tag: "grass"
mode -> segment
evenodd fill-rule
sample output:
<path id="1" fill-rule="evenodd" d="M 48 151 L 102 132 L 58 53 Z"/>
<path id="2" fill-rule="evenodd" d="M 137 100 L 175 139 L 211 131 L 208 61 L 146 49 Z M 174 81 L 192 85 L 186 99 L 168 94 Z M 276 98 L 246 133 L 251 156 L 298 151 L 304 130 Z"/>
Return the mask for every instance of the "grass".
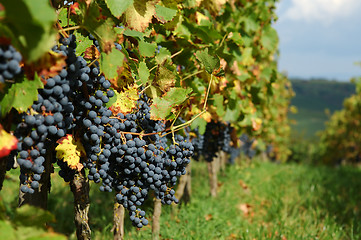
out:
<path id="1" fill-rule="evenodd" d="M 192 195 L 191 202 L 174 207 L 165 205 L 162 209 L 161 226 L 161 239 L 281 239 L 361 239 L 361 213 L 360 209 L 361 195 L 359 188 L 361 184 L 361 169 L 348 167 L 333 168 L 291 164 L 279 164 L 263 162 L 253 162 L 239 166 L 230 166 L 219 177 L 219 195 L 215 198 L 209 197 L 207 166 L 203 163 L 194 163 L 192 173 Z M 72 196 L 67 185 L 61 182 L 58 177 L 54 177 L 52 192 L 49 199 L 49 210 L 56 215 L 57 222 L 51 224 L 54 230 L 67 235 L 71 239 L 75 239 L 72 212 Z M 101 193 L 92 186 L 91 195 L 90 223 L 93 233 L 93 239 L 113 239 L 110 230 L 112 226 L 112 204 L 113 194 Z M 7 213 L 11 214 L 12 208 L 16 206 L 17 182 L 7 180 L 0 196 L 7 208 Z M 126 218 L 126 239 L 151 239 L 151 227 L 147 226 L 139 230 L 131 226 Z M 152 202 L 148 201 L 145 206 L 149 217 L 152 213 Z"/>

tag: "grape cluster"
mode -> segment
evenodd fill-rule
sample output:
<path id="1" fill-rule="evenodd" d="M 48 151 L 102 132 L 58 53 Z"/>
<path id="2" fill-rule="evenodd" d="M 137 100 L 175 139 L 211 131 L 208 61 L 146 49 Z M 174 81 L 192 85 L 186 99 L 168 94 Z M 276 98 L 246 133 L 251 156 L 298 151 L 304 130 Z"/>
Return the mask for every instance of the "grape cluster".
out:
<path id="1" fill-rule="evenodd" d="M 103 106 L 99 107 L 95 106 L 92 110 L 89 111 L 89 121 L 83 120 L 90 123 L 85 126 L 84 145 L 86 149 L 88 158 L 85 165 L 89 170 L 88 178 L 96 182 L 101 182 L 100 190 L 110 192 L 114 190 L 117 192 L 116 197 L 117 201 L 129 210 L 130 218 L 135 226 L 141 227 L 149 223 L 145 217 L 145 212 L 139 208 L 147 198 L 150 190 L 154 191 L 157 198 L 161 199 L 163 204 L 170 204 L 178 201 L 174 196 L 175 192 L 173 188 L 175 186 L 178 176 L 185 174 L 185 168 L 190 161 L 189 159 L 193 152 L 192 144 L 179 135 L 175 136 L 175 143 L 169 144 L 170 140 L 160 135 L 165 130 L 165 125 L 159 121 L 150 120 L 150 112 L 149 100 L 146 95 L 141 95 L 133 112 L 125 115 L 120 113 L 115 116 L 109 116 L 112 112 Z M 102 121 L 96 123 L 94 120 L 98 118 Z M 100 94 L 96 97 L 100 98 Z M 95 112 L 90 114 L 91 111 Z"/>
<path id="2" fill-rule="evenodd" d="M 17 75 L 21 73 L 21 70 L 20 63 L 22 59 L 22 55 L 11 45 L 0 45 L 0 83 L 4 83 L 6 79 L 7 80 L 11 80 Z"/>
<path id="3" fill-rule="evenodd" d="M 207 124 L 206 129 L 204 135 L 197 134 L 196 138 L 192 139 L 192 143 L 195 145 L 196 159 L 198 159 L 200 155 L 204 155 L 205 160 L 208 162 L 212 162 L 217 155 L 217 153 L 221 150 L 225 152 L 230 152 L 230 143 L 231 139 L 230 134 L 230 125 L 219 122 L 212 121 Z"/>
<path id="4" fill-rule="evenodd" d="M 45 168 L 44 165 L 47 151 L 50 151 L 49 147 L 54 145 L 57 140 L 65 136 L 67 132 L 74 127 L 73 120 L 74 105 L 70 99 L 71 90 L 71 86 L 76 78 L 76 68 L 72 72 L 70 68 L 63 68 L 57 76 L 47 79 L 44 89 L 38 90 L 38 100 L 33 103 L 31 109 L 26 113 L 22 115 L 22 121 L 17 127 L 15 134 L 19 138 L 18 150 L 19 152 L 17 161 L 21 169 L 20 179 L 22 184 L 21 191 L 25 193 L 33 193 L 39 186 L 39 181 Z M 67 65 L 75 64 L 76 61 L 75 50 L 76 45 L 74 36 L 67 39 L 61 39 L 62 44 L 53 48 L 54 51 L 59 52 L 67 56 Z"/>
<path id="5" fill-rule="evenodd" d="M 233 164 L 234 163 L 236 158 L 242 153 L 246 156 L 251 159 L 256 155 L 256 151 L 253 147 L 253 142 L 254 144 L 255 139 L 250 139 L 248 135 L 246 134 L 242 134 L 239 139 L 241 141 L 241 145 L 238 147 L 233 147 L 235 146 L 230 147 L 230 155 L 229 162 Z"/>
<path id="6" fill-rule="evenodd" d="M 231 132 L 231 128 L 229 123 L 227 124 L 220 124 L 219 127 L 220 136 L 218 138 L 218 144 L 220 145 L 220 149 L 225 152 L 228 153 L 229 153 L 230 149 L 231 136 L 230 134 Z"/>
<path id="7" fill-rule="evenodd" d="M 247 134 L 242 134 L 240 137 L 240 139 L 242 143 L 242 146 L 241 144 L 242 151 L 247 157 L 251 159 L 256 155 L 256 151 L 253 147 L 253 142 L 254 144 L 255 139 L 251 139 Z"/>
<path id="8" fill-rule="evenodd" d="M 229 153 L 229 157 L 228 161 L 230 164 L 234 164 L 237 157 L 239 157 L 242 151 L 241 147 L 239 147 L 231 146 L 230 149 Z"/>
<path id="9" fill-rule="evenodd" d="M 111 88 L 111 83 L 99 74 L 99 66 L 97 62 L 89 66 L 83 57 L 76 56 L 75 52 L 76 46 L 74 34 L 66 38 L 62 37 L 59 44 L 52 49 L 66 56 L 66 65 L 57 76 L 47 79 L 44 89 L 39 90 L 38 100 L 33 103 L 31 110 L 24 114 L 16 132 L 19 139 L 18 154 L 18 162 L 21 167 L 22 192 L 31 193 L 39 186 L 39 181 L 44 170 L 44 164 L 47 152 L 54 149 L 55 142 L 68 133 L 72 133 L 73 137 L 81 141 L 87 155 L 81 161 L 88 174 L 88 179 L 100 184 L 99 190 L 109 192 L 115 191 L 117 201 L 129 210 L 130 218 L 135 226 L 140 227 L 147 225 L 148 221 L 145 217 L 145 212 L 140 208 L 148 196 L 149 192 L 153 190 L 157 198 L 161 199 L 163 204 L 170 204 L 177 201 L 174 188 L 178 177 L 186 173 L 186 167 L 189 163 L 194 150 L 193 146 L 189 139 L 189 133 L 184 137 L 176 133 L 174 139 L 163 135 L 166 126 L 164 122 L 151 120 L 149 100 L 145 94 L 141 94 L 132 112 L 126 114 L 118 113 L 114 114 L 107 104 L 115 94 Z M 72 180 L 77 170 L 70 169 L 64 159 L 58 159 L 57 163 L 60 168 L 59 175 L 67 182 Z M 119 51 L 122 45 L 116 45 Z"/>

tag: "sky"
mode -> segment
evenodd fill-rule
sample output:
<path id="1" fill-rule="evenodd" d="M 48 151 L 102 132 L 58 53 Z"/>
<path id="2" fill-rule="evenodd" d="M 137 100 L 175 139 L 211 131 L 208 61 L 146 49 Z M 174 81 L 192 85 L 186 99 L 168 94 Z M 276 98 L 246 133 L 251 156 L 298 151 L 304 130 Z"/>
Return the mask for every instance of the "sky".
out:
<path id="1" fill-rule="evenodd" d="M 313 78 L 325 78 L 331 80 L 348 81 L 353 77 L 361 77 L 361 67 L 356 65 L 355 62 L 361 62 L 361 0 L 280 0 L 276 11 L 278 16 L 278 19 L 274 26 L 278 33 L 280 40 L 280 55 L 278 61 L 279 68 L 282 72 L 286 72 L 289 77 L 298 77 L 306 79 Z"/>

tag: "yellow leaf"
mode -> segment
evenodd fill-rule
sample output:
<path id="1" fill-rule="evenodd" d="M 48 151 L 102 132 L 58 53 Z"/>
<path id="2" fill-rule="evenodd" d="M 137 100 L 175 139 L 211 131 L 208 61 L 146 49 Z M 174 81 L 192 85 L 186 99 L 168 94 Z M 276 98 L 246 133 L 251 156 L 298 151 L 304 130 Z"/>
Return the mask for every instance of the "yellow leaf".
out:
<path id="1" fill-rule="evenodd" d="M 155 11 L 155 6 L 158 1 L 153 0 L 151 1 L 147 1 L 135 0 L 133 4 L 134 5 L 129 6 L 126 11 L 125 13 L 126 23 L 127 23 L 129 28 L 138 31 L 143 32 L 148 26 L 156 12 Z"/>
<path id="2" fill-rule="evenodd" d="M 75 140 L 71 134 L 68 134 L 56 142 L 60 144 L 56 147 L 56 158 L 61 159 L 68 164 L 68 166 L 72 169 L 76 169 L 79 171 L 81 170 L 82 166 L 80 163 L 80 158 L 86 155 L 85 150 L 83 146 L 80 141 Z"/>
<path id="3" fill-rule="evenodd" d="M 113 113 L 115 116 L 119 113 L 127 114 L 128 113 L 132 112 L 132 111 L 136 106 L 137 100 L 139 99 L 138 86 L 136 85 L 132 85 L 134 86 L 130 87 L 119 93 L 115 91 L 117 99 L 115 103 L 109 108 Z"/>
<path id="4" fill-rule="evenodd" d="M 202 118 L 208 122 L 211 122 L 212 118 L 211 114 L 208 112 L 204 112 L 206 113 L 202 114 L 201 118 Z"/>

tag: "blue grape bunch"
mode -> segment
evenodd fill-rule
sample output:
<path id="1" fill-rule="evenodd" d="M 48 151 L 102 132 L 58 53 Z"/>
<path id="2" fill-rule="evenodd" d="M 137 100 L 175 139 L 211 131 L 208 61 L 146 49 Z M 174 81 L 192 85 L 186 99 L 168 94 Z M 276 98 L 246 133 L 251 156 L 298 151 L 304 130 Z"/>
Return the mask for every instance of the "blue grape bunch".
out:
<path id="1" fill-rule="evenodd" d="M 45 169 L 44 165 L 47 152 L 53 151 L 57 141 L 70 132 L 77 139 L 81 141 L 87 156 L 81 161 L 88 174 L 88 179 L 100 184 L 100 191 L 110 192 L 115 191 L 117 202 L 128 209 L 133 225 L 139 228 L 148 224 L 144 211 L 140 208 L 148 197 L 150 191 L 154 191 L 156 197 L 160 199 L 164 205 L 179 201 L 175 197 L 175 187 L 178 177 L 186 173 L 186 168 L 195 149 L 189 139 L 189 134 L 184 137 L 176 133 L 175 142 L 167 136 L 163 136 L 166 126 L 164 122 L 152 120 L 150 113 L 150 100 L 144 93 L 140 95 L 135 108 L 131 113 L 114 115 L 107 105 L 108 101 L 116 94 L 111 88 L 111 83 L 100 74 L 98 62 L 88 66 L 84 58 L 75 54 L 76 40 L 73 34 L 67 38 L 61 37 L 58 44 L 52 50 L 66 56 L 66 66 L 55 76 L 47 79 L 44 88 L 38 91 L 38 100 L 34 102 L 30 110 L 21 116 L 16 132 L 19 142 L 17 153 L 17 160 L 21 169 L 21 191 L 25 193 L 34 193 L 39 187 L 39 182 Z M 73 179 L 78 170 L 71 169 L 63 159 L 55 159 L 60 169 L 59 174 L 67 183 Z M 120 51 L 122 45 L 116 45 Z"/>
<path id="2" fill-rule="evenodd" d="M 11 45 L 0 45 L 0 83 L 5 83 L 5 80 L 11 80 L 21 73 L 21 69 L 20 64 L 22 60 L 22 55 Z"/>

